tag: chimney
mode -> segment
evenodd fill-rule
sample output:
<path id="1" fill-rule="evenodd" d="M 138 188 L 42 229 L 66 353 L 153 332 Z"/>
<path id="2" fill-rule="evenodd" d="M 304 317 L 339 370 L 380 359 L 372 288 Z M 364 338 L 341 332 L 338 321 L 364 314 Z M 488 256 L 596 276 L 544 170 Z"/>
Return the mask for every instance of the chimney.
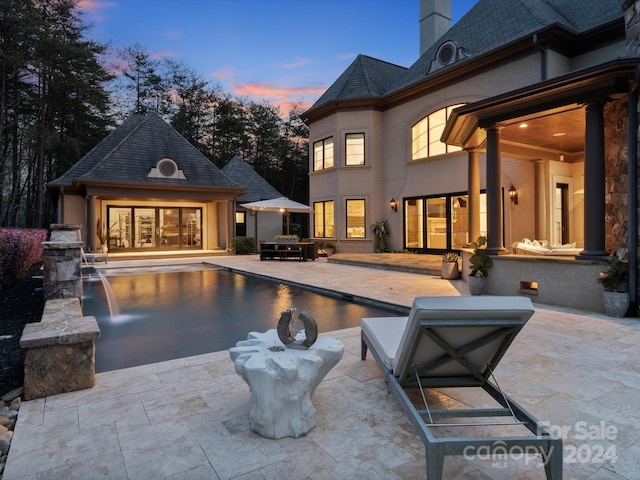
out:
<path id="1" fill-rule="evenodd" d="M 450 29 L 452 20 L 452 13 L 451 0 L 420 0 L 420 10 L 419 14 L 420 32 L 420 57 L 430 48 Z"/>

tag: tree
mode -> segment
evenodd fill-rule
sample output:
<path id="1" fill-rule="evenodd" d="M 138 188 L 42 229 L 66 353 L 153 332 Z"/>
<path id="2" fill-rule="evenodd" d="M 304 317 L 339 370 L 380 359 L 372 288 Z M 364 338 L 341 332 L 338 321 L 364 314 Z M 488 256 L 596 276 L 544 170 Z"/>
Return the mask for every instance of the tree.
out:
<path id="1" fill-rule="evenodd" d="M 1 19 L 0 42 L 2 50 L 0 89 L 0 125 L 2 129 L 1 142 L 0 186 L 10 185 L 9 192 L 1 189 L 0 220 L 2 225 L 40 227 L 48 225 L 53 208 L 48 208 L 48 199 L 45 195 L 45 184 L 74 163 L 103 136 L 107 124 L 106 109 L 108 97 L 103 84 L 110 78 L 97 61 L 97 56 L 104 52 L 104 47 L 83 38 L 86 27 L 82 22 L 76 8 L 76 0 L 2 0 L 3 14 Z"/>
<path id="2" fill-rule="evenodd" d="M 120 58 L 125 64 L 122 74 L 129 81 L 124 88 L 134 92 L 133 105 L 127 109 L 126 116 L 132 113 L 144 114 L 150 111 L 154 111 L 161 115 L 165 113 L 169 100 L 166 85 L 158 72 L 159 63 L 151 58 L 146 48 L 137 43 L 130 47 L 126 47 L 118 51 Z"/>
<path id="3" fill-rule="evenodd" d="M 244 100 L 240 99 L 235 99 L 229 94 L 222 94 L 217 100 L 215 108 L 213 121 L 211 130 L 212 134 L 209 140 L 209 155 L 217 166 L 221 167 L 232 158 L 237 155 L 245 159 L 249 153 L 250 145 L 250 140 L 247 130 L 249 117 Z"/>

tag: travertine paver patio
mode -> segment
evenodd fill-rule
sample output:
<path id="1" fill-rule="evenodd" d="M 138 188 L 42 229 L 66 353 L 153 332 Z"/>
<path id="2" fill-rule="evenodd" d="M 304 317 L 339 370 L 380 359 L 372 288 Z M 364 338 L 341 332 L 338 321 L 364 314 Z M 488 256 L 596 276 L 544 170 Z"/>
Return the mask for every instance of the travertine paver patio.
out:
<path id="1" fill-rule="evenodd" d="M 359 327 L 329 333 L 345 343 L 345 356 L 318 387 L 314 396 L 317 426 L 306 437 L 269 440 L 250 432 L 248 423 L 249 389 L 234 370 L 227 351 L 189 358 L 98 374 L 96 388 L 27 402 L 22 405 L 3 480 L 29 479 L 154 478 L 195 479 L 416 479 L 425 477 L 423 446 L 385 385 L 373 359 L 360 361 Z M 636 319 L 614 319 L 601 315 L 536 305 L 536 312 L 512 346 L 495 373 L 502 387 L 535 415 L 566 431 L 564 479 L 640 479 L 640 321 Z M 463 281 L 449 282 L 434 276 L 372 270 L 368 268 L 328 264 L 325 259 L 311 263 L 260 262 L 256 257 L 213 257 L 210 262 L 230 268 L 408 306 L 416 295 L 467 295 Z M 447 457 L 444 479 L 544 479 L 544 470 L 534 458 L 494 459 Z M 484 401 L 472 394 L 450 392 L 458 402 L 473 404 Z M 434 401 L 446 399 L 441 392 L 433 392 Z"/>

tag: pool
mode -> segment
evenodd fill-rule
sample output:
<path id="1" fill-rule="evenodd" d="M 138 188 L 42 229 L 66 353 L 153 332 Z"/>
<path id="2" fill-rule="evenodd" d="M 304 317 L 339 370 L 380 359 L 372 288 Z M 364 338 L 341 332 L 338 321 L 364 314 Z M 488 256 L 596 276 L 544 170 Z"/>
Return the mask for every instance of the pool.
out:
<path id="1" fill-rule="evenodd" d="M 319 333 L 359 326 L 361 317 L 380 316 L 398 316 L 402 314 L 397 310 L 376 305 L 359 303 L 248 275 L 243 275 L 204 264 L 174 267 L 124 268 L 100 269 L 103 279 L 95 275 L 83 280 L 83 314 L 96 316 L 102 334 L 96 342 L 96 372 L 102 372 L 228 349 L 247 337 L 250 331 L 264 331 L 275 327 L 282 311 L 292 307 L 306 311 L 317 321 Z"/>

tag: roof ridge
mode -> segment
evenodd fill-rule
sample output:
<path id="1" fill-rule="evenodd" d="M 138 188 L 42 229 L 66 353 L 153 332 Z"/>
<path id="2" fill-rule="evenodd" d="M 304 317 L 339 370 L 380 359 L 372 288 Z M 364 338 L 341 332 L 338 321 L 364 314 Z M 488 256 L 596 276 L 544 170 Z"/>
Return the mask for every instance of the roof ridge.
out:
<path id="1" fill-rule="evenodd" d="M 543 11 L 542 6 L 543 4 L 552 10 L 554 14 L 558 17 L 567 25 L 574 27 L 573 23 L 557 10 L 556 6 L 547 0 L 519 0 L 523 5 L 532 15 L 536 19 L 543 25 L 556 24 L 558 19 L 550 19 Z"/>

